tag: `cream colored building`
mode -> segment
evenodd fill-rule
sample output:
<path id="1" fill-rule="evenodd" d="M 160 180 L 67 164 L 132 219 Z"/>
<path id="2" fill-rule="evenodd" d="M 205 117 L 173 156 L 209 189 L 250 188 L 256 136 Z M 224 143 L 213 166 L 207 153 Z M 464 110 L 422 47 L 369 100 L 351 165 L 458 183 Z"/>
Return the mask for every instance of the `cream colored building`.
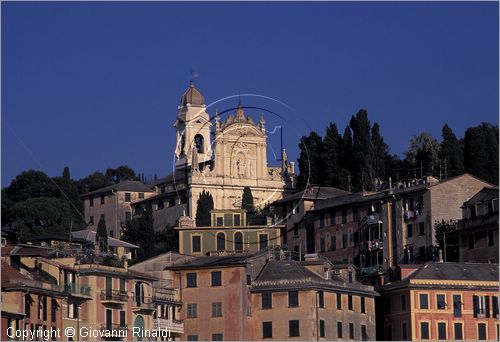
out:
<path id="1" fill-rule="evenodd" d="M 284 193 L 293 189 L 294 181 L 294 163 L 282 162 L 282 167 L 269 167 L 267 160 L 267 138 L 263 114 L 257 124 L 251 117 L 246 115 L 241 104 L 236 108 L 236 112 L 229 115 L 224 122 L 217 112 L 211 120 L 203 95 L 192 84 L 182 96 L 174 126 L 176 130 L 175 169 L 171 174 L 155 183 L 156 195 L 133 204 L 133 207 L 138 208 L 148 202 L 152 204 L 154 210 L 155 228 L 161 231 L 167 224 L 175 225 L 179 217 L 184 213 L 194 219 L 197 203 L 200 193 L 205 190 L 213 196 L 215 209 L 234 209 L 241 208 L 241 199 L 244 187 L 250 186 L 255 206 L 261 208 L 283 197 Z"/>

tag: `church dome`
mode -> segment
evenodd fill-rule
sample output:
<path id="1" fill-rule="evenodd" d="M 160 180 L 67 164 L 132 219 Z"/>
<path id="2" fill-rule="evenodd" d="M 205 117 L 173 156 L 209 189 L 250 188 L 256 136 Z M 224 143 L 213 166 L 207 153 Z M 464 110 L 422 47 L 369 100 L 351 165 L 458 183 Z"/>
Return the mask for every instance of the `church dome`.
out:
<path id="1" fill-rule="evenodd" d="M 204 97 L 203 96 L 199 90 L 191 83 L 189 87 L 182 96 L 180 102 L 180 106 L 185 106 L 189 104 L 193 106 L 200 106 L 205 105 Z"/>

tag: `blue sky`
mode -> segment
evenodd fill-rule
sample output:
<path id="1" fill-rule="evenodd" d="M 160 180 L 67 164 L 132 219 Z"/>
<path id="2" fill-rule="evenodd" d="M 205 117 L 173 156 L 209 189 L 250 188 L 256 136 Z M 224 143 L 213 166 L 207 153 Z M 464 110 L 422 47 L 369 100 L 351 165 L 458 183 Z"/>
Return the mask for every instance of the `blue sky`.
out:
<path id="1" fill-rule="evenodd" d="M 61 174 L 64 166 L 69 166 L 74 179 L 123 164 L 147 175 L 165 175 L 171 170 L 175 138 L 173 127 L 180 95 L 188 85 L 191 67 L 199 74 L 196 84 L 209 102 L 240 93 L 254 93 L 278 99 L 294 109 L 256 98 L 242 98 L 243 104 L 271 107 L 285 120 L 268 119 L 267 128 L 282 125 L 289 159 L 297 159 L 299 137 L 313 129 L 323 135 L 328 122 L 336 122 L 341 132 L 357 109 L 367 108 L 371 122 L 379 122 L 383 136 L 393 152 L 401 155 L 407 148 L 410 137 L 425 130 L 440 138 L 441 127 L 447 122 L 460 137 L 466 128 L 484 121 L 498 124 L 498 50 L 498 3 L 446 2 L 392 2 L 370 3 L 355 2 L 283 3 L 176 3 L 160 2 L 138 3 L 60 3 L 2 2 L 2 188 L 21 171 L 31 168 L 40 169 L 52 176 Z M 217 104 L 219 111 L 233 107 L 238 100 L 234 98 Z M 278 139 L 271 135 L 271 144 L 279 146 Z M 251 113 L 257 121 L 259 113 Z"/>

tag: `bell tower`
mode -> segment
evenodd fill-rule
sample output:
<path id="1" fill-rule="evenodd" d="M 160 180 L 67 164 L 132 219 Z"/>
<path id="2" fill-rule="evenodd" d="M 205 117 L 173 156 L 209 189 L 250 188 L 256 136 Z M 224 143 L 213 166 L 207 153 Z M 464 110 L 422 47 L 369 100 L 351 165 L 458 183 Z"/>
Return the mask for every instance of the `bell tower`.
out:
<path id="1" fill-rule="evenodd" d="M 211 126 L 209 114 L 206 111 L 206 107 L 204 97 L 191 81 L 188 88 L 181 97 L 177 117 L 174 123 L 176 130 L 176 147 L 175 151 L 176 161 L 176 168 L 182 168 L 191 165 L 193 169 L 197 169 L 198 165 L 192 165 L 208 160 L 212 159 L 211 138 L 210 132 Z"/>

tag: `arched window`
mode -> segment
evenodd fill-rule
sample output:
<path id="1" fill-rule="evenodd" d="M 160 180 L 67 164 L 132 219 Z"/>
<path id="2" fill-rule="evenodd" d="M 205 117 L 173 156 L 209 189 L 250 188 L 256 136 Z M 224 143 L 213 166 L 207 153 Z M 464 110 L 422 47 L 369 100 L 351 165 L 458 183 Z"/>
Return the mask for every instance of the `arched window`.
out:
<path id="1" fill-rule="evenodd" d="M 198 134 L 196 134 L 194 140 L 195 146 L 198 153 L 204 153 L 204 139 L 202 135 Z"/>
<path id="2" fill-rule="evenodd" d="M 243 236 L 241 232 L 236 232 L 234 235 L 234 239 L 235 251 L 240 252 L 244 251 L 243 250 Z"/>
<path id="3" fill-rule="evenodd" d="M 225 242 L 226 244 L 225 237 L 224 233 L 221 232 L 217 234 L 217 251 L 222 251 L 226 249 Z"/>

